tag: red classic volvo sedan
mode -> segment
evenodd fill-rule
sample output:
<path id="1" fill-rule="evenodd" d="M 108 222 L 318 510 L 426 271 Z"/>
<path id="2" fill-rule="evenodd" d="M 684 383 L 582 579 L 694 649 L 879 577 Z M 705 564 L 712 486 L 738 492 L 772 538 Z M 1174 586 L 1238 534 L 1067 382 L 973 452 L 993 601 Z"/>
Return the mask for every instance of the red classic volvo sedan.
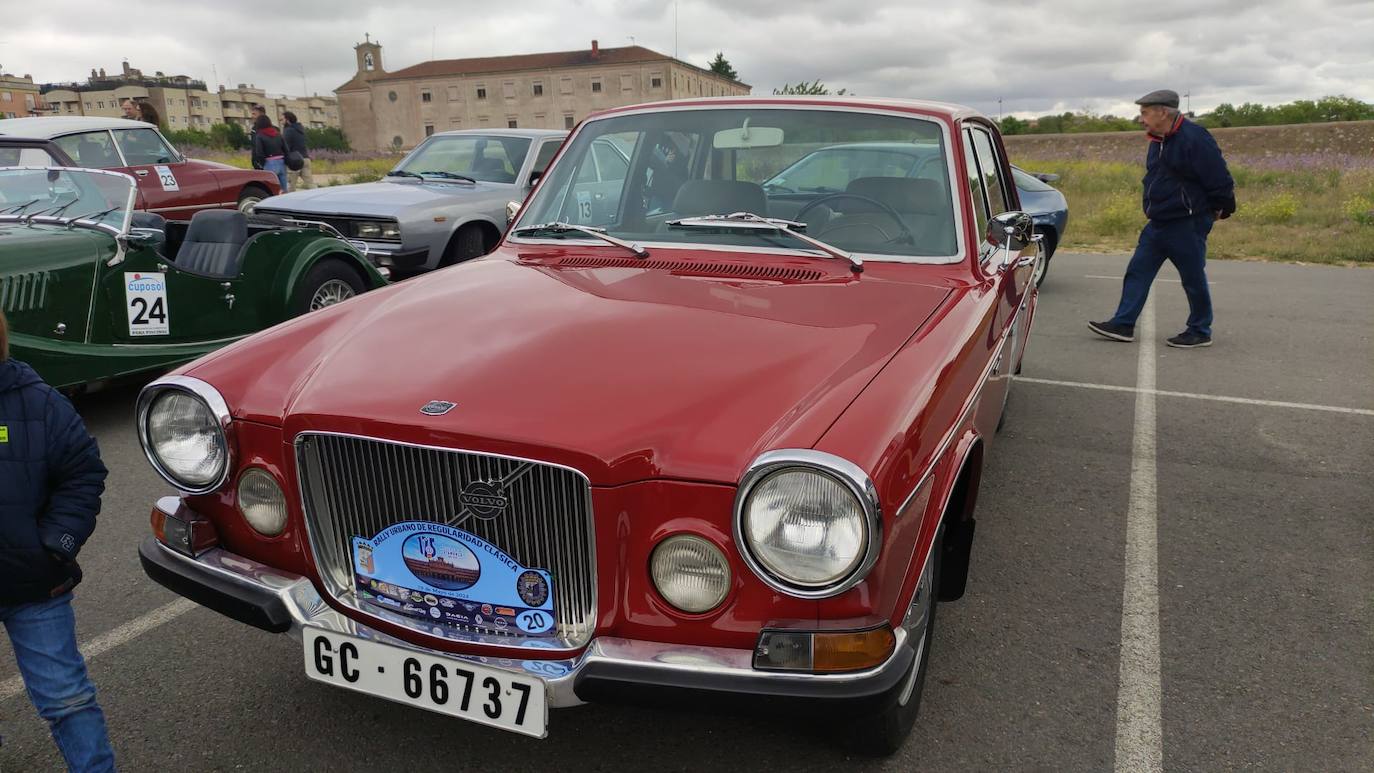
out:
<path id="1" fill-rule="evenodd" d="M 148 385 L 139 398 L 137 425 L 149 461 L 182 495 L 157 501 L 140 555 L 147 574 L 167 587 L 242 622 L 299 637 L 309 678 L 536 737 L 547 734 L 549 707 L 653 695 L 731 707 L 762 703 L 843 719 L 840 739 L 866 754 L 892 753 L 913 727 L 929 658 L 936 604 L 962 596 L 972 549 L 977 488 L 1036 307 L 1032 275 L 1041 254 L 994 125 L 972 110 L 952 105 L 891 100 L 741 97 L 653 104 L 601 112 L 575 130 L 494 254 L 317 311 L 225 348 Z M 872 152 L 835 154 L 801 174 L 777 174 L 819 148 L 866 143 Z"/>

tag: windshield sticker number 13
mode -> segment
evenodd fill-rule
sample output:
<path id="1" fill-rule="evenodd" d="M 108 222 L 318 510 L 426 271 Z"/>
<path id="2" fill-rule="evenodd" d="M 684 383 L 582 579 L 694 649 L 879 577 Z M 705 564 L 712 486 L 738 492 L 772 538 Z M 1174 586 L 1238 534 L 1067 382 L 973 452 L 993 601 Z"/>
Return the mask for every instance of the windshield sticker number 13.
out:
<path id="1" fill-rule="evenodd" d="M 124 276 L 126 287 L 126 307 L 130 337 L 165 336 L 170 334 L 170 328 L 167 301 L 167 285 L 165 275 L 158 273 L 138 273 L 126 272 Z"/>

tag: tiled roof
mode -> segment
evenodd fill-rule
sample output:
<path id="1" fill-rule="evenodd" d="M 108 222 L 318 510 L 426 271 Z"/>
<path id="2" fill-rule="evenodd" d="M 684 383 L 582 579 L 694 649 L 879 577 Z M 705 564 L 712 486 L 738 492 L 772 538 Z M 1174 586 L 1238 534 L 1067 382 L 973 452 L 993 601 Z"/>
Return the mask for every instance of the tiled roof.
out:
<path id="1" fill-rule="evenodd" d="M 600 48 L 595 58 L 591 49 L 573 51 L 443 60 L 424 62 L 395 71 L 377 75 L 369 80 L 376 82 L 400 79 L 427 78 L 588 66 L 615 65 L 661 61 L 674 61 L 671 57 L 640 46 Z M 367 82 L 356 75 L 337 90 L 365 88 Z M 710 71 L 684 63 L 680 63 L 711 75 Z"/>

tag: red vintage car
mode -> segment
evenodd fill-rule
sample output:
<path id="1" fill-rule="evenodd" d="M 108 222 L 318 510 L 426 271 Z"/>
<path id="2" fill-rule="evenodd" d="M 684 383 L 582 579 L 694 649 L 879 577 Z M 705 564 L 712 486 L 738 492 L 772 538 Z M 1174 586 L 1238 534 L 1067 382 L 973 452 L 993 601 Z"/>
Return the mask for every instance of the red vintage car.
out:
<path id="1" fill-rule="evenodd" d="M 148 386 L 139 397 L 137 424 L 149 461 L 182 495 L 157 501 L 140 559 L 155 581 L 242 622 L 299 637 L 309 678 L 537 737 L 547 733 L 549 707 L 656 695 L 732 708 L 764 703 L 835 718 L 843 740 L 864 753 L 892 753 L 913 727 L 928 661 L 936 601 L 962 596 L 972 549 L 977 488 L 1037 304 L 1031 277 L 1041 254 L 993 123 L 958 105 L 898 100 L 743 97 L 650 104 L 593 115 L 573 133 L 494 254 L 313 313 L 221 350 Z M 910 177 L 908 154 L 864 155 L 864 165 L 834 164 L 787 184 L 760 185 L 816 148 L 859 142 L 919 144 L 936 161 Z M 613 176 L 595 152 L 610 145 L 629 161 Z"/>
<path id="2" fill-rule="evenodd" d="M 53 140 L 79 167 L 114 170 L 134 176 L 138 186 L 138 209 L 158 214 L 169 220 L 189 221 L 195 212 L 206 209 L 237 209 L 249 213 L 259 200 L 281 193 L 279 182 L 274 174 L 260 170 L 239 169 L 220 163 L 183 157 L 151 124 L 118 118 L 52 116 L 0 120 L 0 135 Z"/>

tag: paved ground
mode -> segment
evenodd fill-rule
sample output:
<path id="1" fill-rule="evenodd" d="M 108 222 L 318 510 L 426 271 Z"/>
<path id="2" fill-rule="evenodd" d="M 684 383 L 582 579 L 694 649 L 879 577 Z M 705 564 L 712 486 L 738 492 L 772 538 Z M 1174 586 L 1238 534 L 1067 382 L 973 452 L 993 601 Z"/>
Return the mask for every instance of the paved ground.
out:
<path id="1" fill-rule="evenodd" d="M 1177 281 L 1157 284 L 1155 476 L 1141 478 L 1136 413 L 1140 347 L 1095 339 L 1083 322 L 1109 315 L 1119 284 L 1122 257 L 1062 254 L 1054 262 L 1006 428 L 993 448 L 981 498 L 972 582 L 964 601 L 942 606 L 921 722 L 900 755 L 885 762 L 845 758 L 818 733 L 773 720 L 598 706 L 553 712 L 550 739 L 537 742 L 308 682 L 294 641 L 244 628 L 201 608 L 163 607 L 176 599 L 142 577 L 135 555 L 151 501 L 165 491 L 136 448 L 127 388 L 80 403 L 113 471 L 101 526 L 82 558 L 89 578 L 78 594 L 78 617 L 121 762 L 128 770 L 643 769 L 732 769 L 1109 770 L 1116 764 L 1119 679 L 1128 518 L 1157 518 L 1159 732 L 1155 744 L 1167 770 L 1374 770 L 1374 415 L 1374 271 L 1245 263 L 1213 264 L 1218 343 L 1206 351 L 1163 348 L 1161 339 L 1180 330 L 1187 310 Z M 14 685 L 9 644 L 0 642 L 0 771 L 58 770 L 46 732 Z M 1366 413 L 1177 396 L 1172 392 L 1362 410 Z M 1131 495 L 1142 483 L 1154 484 L 1154 509 Z M 142 633 L 122 627 L 137 619 L 149 625 Z"/>

